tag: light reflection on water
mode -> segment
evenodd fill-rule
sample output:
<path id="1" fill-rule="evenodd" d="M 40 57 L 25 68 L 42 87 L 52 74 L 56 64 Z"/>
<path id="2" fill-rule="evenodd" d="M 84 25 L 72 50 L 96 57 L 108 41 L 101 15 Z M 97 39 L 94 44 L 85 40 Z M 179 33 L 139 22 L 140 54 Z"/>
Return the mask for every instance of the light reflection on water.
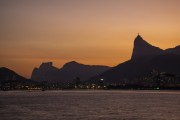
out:
<path id="1" fill-rule="evenodd" d="M 180 120 L 180 91 L 134 91 L 128 90 L 126 91 L 44 91 L 46 92 L 38 91 L 34 91 L 30 92 L 24 91 L 12 91 L 0 92 L 0 120 L 53 120 L 51 119 L 58 120 L 85 120 L 83 119 L 92 120 Z"/>

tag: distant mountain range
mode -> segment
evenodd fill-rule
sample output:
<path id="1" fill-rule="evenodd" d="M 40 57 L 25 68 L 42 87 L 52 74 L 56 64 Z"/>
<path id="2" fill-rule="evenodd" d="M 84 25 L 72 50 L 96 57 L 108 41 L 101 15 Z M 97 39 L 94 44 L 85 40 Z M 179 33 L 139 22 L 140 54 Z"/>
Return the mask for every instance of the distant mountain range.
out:
<path id="1" fill-rule="evenodd" d="M 28 89 L 30 85 L 31 86 L 38 86 L 40 85 L 36 82 L 32 80 L 28 79 L 25 78 L 19 75 L 15 72 L 7 68 L 3 67 L 1 67 L 0 70 L 0 90 L 15 90 L 24 89 Z"/>
<path id="2" fill-rule="evenodd" d="M 110 69 L 111 68 L 107 66 L 91 65 L 86 65 L 78 63 L 74 61 L 72 61 L 67 63 L 61 68 L 59 69 L 55 67 L 54 67 L 52 62 L 42 63 L 39 68 L 34 68 L 33 72 L 32 73 L 31 79 L 33 80 L 40 81 L 47 81 L 52 83 L 53 82 L 71 82 L 77 78 L 77 77 L 81 79 L 83 81 L 85 81 L 92 77 L 97 75 L 101 73 Z"/>
<path id="3" fill-rule="evenodd" d="M 103 79 L 105 83 L 117 83 L 122 81 L 123 80 L 133 80 L 137 78 L 139 78 L 149 73 L 153 70 L 156 70 L 162 72 L 171 73 L 175 75 L 180 76 L 180 46 L 176 46 L 175 48 L 171 48 L 164 50 L 161 49 L 152 45 L 147 42 L 139 35 L 135 38 L 134 42 L 134 46 L 131 59 L 114 67 L 103 66 L 97 65 L 86 65 L 78 63 L 74 61 L 69 62 L 65 64 L 62 68 L 58 68 L 54 67 L 52 62 L 43 63 L 38 67 L 40 68 L 34 68 L 34 69 L 31 76 L 32 81 L 41 82 L 46 81 L 50 83 L 59 83 L 72 82 L 78 77 L 82 81 L 90 82 L 90 83 L 99 81 Z M 19 75 L 13 71 L 7 68 L 2 67 L 1 69 L 0 67 L 0 82 L 5 81 L 31 81 Z"/>
<path id="4" fill-rule="evenodd" d="M 102 73 L 88 80 L 92 82 L 93 82 L 97 81 L 101 79 L 104 79 L 105 82 L 110 83 L 117 83 L 123 80 L 132 80 L 139 77 L 149 73 L 154 69 L 161 72 L 165 72 L 172 73 L 178 75 L 180 75 L 180 46 L 177 46 L 177 47 L 164 50 L 161 49 L 157 47 L 153 46 L 144 40 L 143 39 L 139 34 L 135 39 L 134 42 L 134 46 L 131 59 L 114 67 L 113 68 Z"/>
<path id="5" fill-rule="evenodd" d="M 3 67 L 1 67 L 0 70 L 0 81 L 26 81 L 27 79 L 19 75 L 13 71 L 7 68 Z"/>

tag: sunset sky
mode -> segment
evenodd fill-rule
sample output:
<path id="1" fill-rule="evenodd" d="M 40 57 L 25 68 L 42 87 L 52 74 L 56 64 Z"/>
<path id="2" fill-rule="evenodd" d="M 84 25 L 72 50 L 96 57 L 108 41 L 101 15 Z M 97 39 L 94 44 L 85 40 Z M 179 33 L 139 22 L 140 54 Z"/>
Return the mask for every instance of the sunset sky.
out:
<path id="1" fill-rule="evenodd" d="M 48 0 L 1 0 L 0 3 L 0 67 L 7 67 L 15 71 L 19 74 L 28 78 L 29 78 L 34 67 L 38 67 L 43 62 L 52 61 L 56 67 L 60 68 L 65 63 L 73 60 L 85 64 L 89 64 L 114 66 L 127 60 L 130 59 L 133 46 L 133 42 L 138 33 L 148 42 L 163 49 L 174 47 L 180 44 L 180 0 Z"/>

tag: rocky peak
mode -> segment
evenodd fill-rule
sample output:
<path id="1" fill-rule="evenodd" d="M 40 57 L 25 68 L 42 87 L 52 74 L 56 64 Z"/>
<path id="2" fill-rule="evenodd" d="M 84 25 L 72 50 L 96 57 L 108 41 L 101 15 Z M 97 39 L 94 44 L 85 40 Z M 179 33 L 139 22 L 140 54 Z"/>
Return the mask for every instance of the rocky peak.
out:
<path id="1" fill-rule="evenodd" d="M 39 68 L 40 69 L 45 69 L 50 68 L 54 65 L 53 64 L 52 62 L 44 62 L 46 63 L 42 63 Z"/>
<path id="2" fill-rule="evenodd" d="M 81 64 L 75 61 L 71 61 L 65 64 L 64 65 L 62 68 L 63 69 L 72 69 L 77 68 L 81 66 L 83 66 L 83 64 Z"/>
<path id="3" fill-rule="evenodd" d="M 132 55 L 131 60 L 147 59 L 149 59 L 157 55 L 159 55 L 163 53 L 163 50 L 157 47 L 153 46 L 147 42 L 138 34 L 139 35 L 135 38 L 134 42 L 134 46 Z"/>
<path id="4" fill-rule="evenodd" d="M 147 46 L 152 46 L 144 40 L 143 39 L 138 33 L 138 35 L 135 39 L 134 42 L 134 46 L 140 47 Z"/>
<path id="5" fill-rule="evenodd" d="M 42 63 L 39 68 L 34 68 L 32 73 L 31 78 L 33 80 L 43 81 L 44 80 L 49 81 L 53 79 L 54 81 L 55 78 L 53 77 L 57 75 L 55 74 L 57 74 L 59 69 L 55 67 L 54 67 L 52 62 L 44 62 L 46 63 Z"/>

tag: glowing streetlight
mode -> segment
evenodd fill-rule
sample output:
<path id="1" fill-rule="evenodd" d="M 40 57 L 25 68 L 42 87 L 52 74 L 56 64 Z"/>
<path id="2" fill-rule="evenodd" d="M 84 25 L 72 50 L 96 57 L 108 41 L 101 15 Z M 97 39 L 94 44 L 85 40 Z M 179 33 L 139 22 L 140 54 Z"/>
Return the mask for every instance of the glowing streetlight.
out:
<path id="1" fill-rule="evenodd" d="M 104 87 L 104 79 L 103 78 L 100 79 L 102 82 L 103 89 Z"/>

